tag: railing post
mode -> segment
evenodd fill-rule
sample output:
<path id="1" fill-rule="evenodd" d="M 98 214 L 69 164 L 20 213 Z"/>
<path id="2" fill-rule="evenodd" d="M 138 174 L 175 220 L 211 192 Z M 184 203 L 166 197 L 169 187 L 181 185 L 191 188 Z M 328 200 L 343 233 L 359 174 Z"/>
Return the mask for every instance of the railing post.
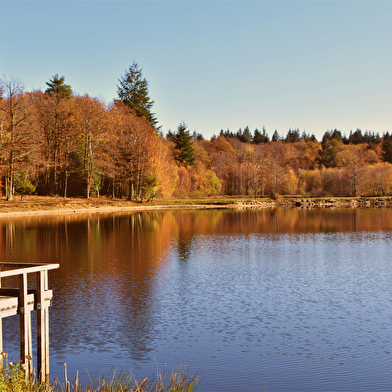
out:
<path id="1" fill-rule="evenodd" d="M 20 274 L 19 302 L 20 324 L 20 354 L 21 360 L 24 365 L 25 374 L 27 378 L 32 376 L 32 344 L 31 321 L 31 315 L 28 302 L 28 290 L 27 273 Z"/>
<path id="2" fill-rule="evenodd" d="M 2 322 L 2 318 L 0 317 L 0 357 L 1 355 L 0 362 L 0 371 L 2 371 L 4 362 L 4 358 L 2 354 L 1 353 L 3 353 L 3 335 Z M 1 287 L 1 277 L 0 279 L 0 289 Z M 0 267 L 0 272 L 1 270 L 1 265 Z"/>
<path id="3" fill-rule="evenodd" d="M 37 305 L 36 303 L 37 311 L 37 372 L 40 382 L 49 382 L 49 305 L 45 304 L 45 293 L 48 289 L 48 270 L 37 272 Z"/>
<path id="4" fill-rule="evenodd" d="M 59 264 L 19 263 L 8 263 L 0 262 L 0 303 L 2 306 L 0 309 L 0 353 L 3 349 L 2 334 L 2 318 L 19 314 L 20 330 L 20 357 L 21 367 L 25 372 L 26 379 L 32 378 L 33 370 L 32 331 L 31 318 L 31 312 L 37 309 L 37 366 L 39 381 L 49 383 L 49 310 L 53 293 L 48 287 L 48 270 L 59 268 Z M 2 277 L 19 276 L 19 289 L 11 288 L 1 288 L 1 281 Z M 37 289 L 28 291 L 28 274 L 36 274 Z M 0 354 L 0 373 L 3 366 L 3 356 Z"/>

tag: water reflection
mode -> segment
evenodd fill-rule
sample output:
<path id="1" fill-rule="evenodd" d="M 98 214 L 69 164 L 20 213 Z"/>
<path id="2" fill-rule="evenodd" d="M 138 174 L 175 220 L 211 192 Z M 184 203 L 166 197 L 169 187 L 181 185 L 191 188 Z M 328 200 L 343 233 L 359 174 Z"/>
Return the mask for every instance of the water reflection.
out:
<path id="1" fill-rule="evenodd" d="M 153 373 L 157 363 L 174 362 L 179 356 L 186 362 L 194 361 L 207 380 L 202 390 L 230 390 L 230 386 L 252 391 L 267 383 L 273 390 L 322 390 L 334 377 L 340 383 L 328 386 L 336 390 L 350 390 L 351 378 L 332 375 L 342 365 L 346 372 L 362 371 L 363 350 L 374 363 L 382 360 L 387 369 L 391 368 L 390 350 L 391 342 L 387 334 L 390 322 L 392 269 L 388 261 L 391 249 L 392 209 L 303 210 L 299 209 L 273 210 L 158 211 L 129 214 L 69 215 L 53 217 L 11 218 L 0 220 L 0 260 L 59 262 L 62 268 L 51 273 L 50 285 L 54 288 L 55 296 L 51 314 L 51 376 L 60 376 L 62 363 L 67 361 L 71 370 L 106 368 L 116 365 L 143 371 L 142 377 Z M 18 322 L 7 320 L 5 327 L 5 350 L 17 347 L 15 332 Z M 375 391 L 375 379 L 368 378 L 361 383 Z M 378 377 L 378 382 L 387 383 L 392 379 Z M 374 366 L 366 372 L 377 373 Z"/>

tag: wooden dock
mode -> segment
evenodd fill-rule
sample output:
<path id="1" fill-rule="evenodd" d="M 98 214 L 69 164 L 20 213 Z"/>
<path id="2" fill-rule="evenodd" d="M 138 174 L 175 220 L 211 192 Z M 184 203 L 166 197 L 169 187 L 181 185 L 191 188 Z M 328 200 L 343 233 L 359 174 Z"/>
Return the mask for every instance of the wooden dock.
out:
<path id="1" fill-rule="evenodd" d="M 0 352 L 3 352 L 2 318 L 19 315 L 20 321 L 20 357 L 22 366 L 25 370 L 26 377 L 32 377 L 33 371 L 32 332 L 31 311 L 37 311 L 37 362 L 36 367 L 38 379 L 43 382 L 49 382 L 49 308 L 52 302 L 53 292 L 48 287 L 48 271 L 59 268 L 59 264 L 24 263 L 8 262 L 0 262 Z M 9 288 L 1 286 L 1 279 L 8 277 L 16 277 L 19 282 L 19 288 Z M 33 282 L 35 276 L 35 285 L 29 285 L 29 280 Z M 3 361 L 1 360 L 0 366 L 2 367 Z"/>

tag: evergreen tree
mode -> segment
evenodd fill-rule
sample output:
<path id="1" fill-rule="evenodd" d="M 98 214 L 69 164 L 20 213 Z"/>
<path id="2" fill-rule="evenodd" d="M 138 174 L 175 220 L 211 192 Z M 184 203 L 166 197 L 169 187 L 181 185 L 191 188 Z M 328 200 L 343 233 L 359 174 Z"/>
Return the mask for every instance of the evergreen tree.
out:
<path id="1" fill-rule="evenodd" d="M 144 116 L 154 128 L 159 129 L 157 126 L 158 122 L 154 113 L 151 112 L 154 101 L 149 98 L 148 81 L 143 77 L 141 69 L 135 61 L 129 68 L 129 69 L 125 71 L 125 75 L 119 79 L 119 85 L 117 85 L 117 91 L 119 99 L 122 101 L 140 117 Z"/>
<path id="2" fill-rule="evenodd" d="M 175 159 L 179 164 L 186 167 L 189 166 L 193 166 L 195 163 L 195 159 L 194 150 L 192 144 L 192 138 L 186 124 L 183 121 L 178 127 L 177 132 L 172 136 L 172 140 L 175 145 L 175 149 L 177 153 Z"/>
<path id="3" fill-rule="evenodd" d="M 319 153 L 319 158 L 318 160 L 320 165 L 324 165 L 327 168 L 336 166 L 337 146 L 339 143 L 343 143 L 341 132 L 335 129 L 334 131 L 326 131 L 323 136 L 321 144 L 322 149 Z"/>
<path id="4" fill-rule="evenodd" d="M 48 87 L 45 91 L 45 94 L 54 95 L 59 99 L 67 97 L 71 97 L 73 94 L 72 90 L 70 86 L 64 83 L 65 77 L 63 76 L 60 77 L 58 74 L 56 74 L 46 83 Z"/>
<path id="5" fill-rule="evenodd" d="M 300 139 L 301 139 L 306 142 L 311 142 L 316 141 L 317 143 L 317 140 L 314 134 L 311 135 L 304 130 L 302 134 Z"/>
<path id="6" fill-rule="evenodd" d="M 350 135 L 348 141 L 349 139 L 349 144 L 353 144 L 355 145 L 360 144 L 364 142 L 364 137 L 363 139 L 362 133 L 360 129 L 357 129 L 353 134 L 351 130 L 350 132 Z"/>
<path id="7" fill-rule="evenodd" d="M 220 134 L 220 136 L 224 136 L 226 139 L 231 138 L 235 138 L 238 137 L 234 134 L 228 129 L 225 131 L 222 130 L 224 129 L 221 129 Z"/>
<path id="8" fill-rule="evenodd" d="M 291 130 L 291 127 L 288 132 L 285 140 L 283 140 L 287 143 L 294 143 L 299 141 L 300 139 L 300 134 L 298 129 Z"/>
<path id="9" fill-rule="evenodd" d="M 281 140 L 281 138 L 277 130 L 274 131 L 276 132 L 274 132 L 271 140 L 274 142 L 276 142 L 280 140 Z"/>
<path id="10" fill-rule="evenodd" d="M 171 141 L 174 141 L 174 134 L 171 130 L 170 128 L 167 133 L 166 138 Z"/>
<path id="11" fill-rule="evenodd" d="M 248 126 L 246 126 L 243 132 L 241 136 L 240 134 L 239 140 L 242 142 L 246 143 L 250 143 L 252 140 L 252 136 Z"/>
<path id="12" fill-rule="evenodd" d="M 269 137 L 267 132 L 266 131 L 265 127 L 263 127 L 262 131 L 263 131 L 262 133 L 256 128 L 254 132 L 253 141 L 256 144 L 264 143 L 268 143 L 269 141 Z"/>
<path id="13" fill-rule="evenodd" d="M 380 137 L 378 133 L 376 135 L 374 132 L 366 131 L 365 132 L 363 136 L 363 141 L 367 143 L 370 149 L 375 149 L 376 145 L 380 143 Z"/>
<path id="14" fill-rule="evenodd" d="M 392 163 L 392 137 L 389 133 L 388 131 L 384 134 L 382 144 L 382 157 L 385 163 L 386 162 Z"/>
<path id="15" fill-rule="evenodd" d="M 198 141 L 205 140 L 203 135 L 199 133 L 197 133 L 194 129 L 193 135 L 192 133 L 192 138 L 195 140 L 200 140 Z"/>
<path id="16" fill-rule="evenodd" d="M 23 200 L 23 196 L 27 194 L 31 194 L 35 192 L 36 188 L 36 186 L 32 184 L 30 180 L 29 181 L 28 173 L 24 171 L 22 172 L 17 172 L 15 176 L 15 190 L 17 193 L 21 195 L 21 200 Z"/>
<path id="17" fill-rule="evenodd" d="M 330 135 L 331 140 L 334 139 L 338 141 L 342 141 L 343 140 L 342 137 L 341 131 L 340 131 L 336 129 L 334 129 L 334 130 Z"/>

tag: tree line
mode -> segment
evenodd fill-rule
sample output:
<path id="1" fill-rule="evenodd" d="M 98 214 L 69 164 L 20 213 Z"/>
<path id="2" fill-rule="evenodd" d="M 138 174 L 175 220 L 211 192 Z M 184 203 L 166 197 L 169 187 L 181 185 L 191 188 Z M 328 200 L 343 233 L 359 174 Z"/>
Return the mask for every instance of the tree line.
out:
<path id="1" fill-rule="evenodd" d="M 251 131 L 246 127 L 235 132 L 222 131 L 208 140 L 196 132 L 191 133 L 183 121 L 175 131 L 163 135 L 156 116 L 152 111 L 154 101 L 149 97 L 148 82 L 142 75 L 142 70 L 135 61 L 118 81 L 118 98 L 108 105 L 97 98 L 75 94 L 62 76 L 54 75 L 46 84 L 46 90 L 25 91 L 19 79 L 1 80 L 0 103 L 0 193 L 10 201 L 15 194 L 29 194 L 71 196 L 125 198 L 140 201 L 161 197 L 197 197 L 221 195 L 275 196 L 279 194 L 325 196 L 392 195 L 392 136 L 387 132 L 381 135 L 358 129 L 347 136 L 336 130 L 326 131 L 320 142 L 312 135 L 291 128 L 284 137 L 276 131 L 270 137 L 265 129 Z"/>

